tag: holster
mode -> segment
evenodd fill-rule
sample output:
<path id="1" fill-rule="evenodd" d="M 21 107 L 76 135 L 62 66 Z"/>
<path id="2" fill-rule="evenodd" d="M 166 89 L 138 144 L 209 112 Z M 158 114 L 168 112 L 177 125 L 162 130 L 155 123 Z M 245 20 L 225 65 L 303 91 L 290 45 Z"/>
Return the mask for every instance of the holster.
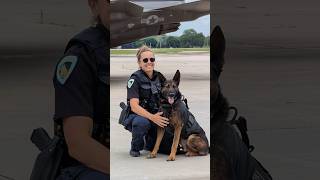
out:
<path id="1" fill-rule="evenodd" d="M 30 178 L 30 180 L 55 180 L 60 170 L 60 166 L 62 158 L 63 155 L 66 148 L 64 141 L 61 137 L 55 136 L 51 139 L 50 137 L 46 131 L 42 128 L 39 128 L 34 130 L 31 136 L 31 140 L 37 147 L 41 152 L 40 153 L 37 157 L 34 164 L 32 172 Z"/>
<path id="2" fill-rule="evenodd" d="M 122 103 L 121 101 L 120 106 L 122 109 L 121 114 L 120 112 L 119 123 L 120 124 L 124 125 L 125 118 L 126 120 L 130 113 L 130 106 L 127 106 L 123 101 Z"/>

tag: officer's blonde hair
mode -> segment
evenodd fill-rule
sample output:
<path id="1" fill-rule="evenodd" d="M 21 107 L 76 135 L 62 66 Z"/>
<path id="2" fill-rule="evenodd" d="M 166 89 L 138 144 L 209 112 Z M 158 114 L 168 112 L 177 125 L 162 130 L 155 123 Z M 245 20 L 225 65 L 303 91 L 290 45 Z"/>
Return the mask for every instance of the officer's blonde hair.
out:
<path id="1" fill-rule="evenodd" d="M 148 51 L 149 51 L 153 53 L 154 52 L 150 49 L 152 48 L 147 47 L 149 46 L 144 45 L 140 47 L 136 55 L 138 62 L 140 60 L 141 56 L 142 53 Z"/>

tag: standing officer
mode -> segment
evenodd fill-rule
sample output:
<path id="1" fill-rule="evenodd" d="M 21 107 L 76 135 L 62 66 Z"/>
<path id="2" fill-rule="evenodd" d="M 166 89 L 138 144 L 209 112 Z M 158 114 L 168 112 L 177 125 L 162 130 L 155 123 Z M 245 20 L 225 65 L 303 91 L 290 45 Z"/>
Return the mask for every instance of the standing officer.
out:
<path id="1" fill-rule="evenodd" d="M 86 179 L 103 180 L 109 179 L 110 168 L 109 159 L 109 150 L 110 146 L 109 141 L 109 109 L 107 105 L 109 102 L 109 60 L 109 41 L 110 37 L 109 32 L 109 1 L 103 0 L 87 0 L 96 20 L 96 25 L 81 32 L 70 40 L 65 50 L 65 54 L 57 64 L 53 81 L 55 89 L 55 113 L 54 117 L 55 123 L 55 133 L 64 137 L 67 145 L 68 153 L 63 157 L 62 164 L 63 169 L 57 180 L 69 180 L 73 179 L 86 180 Z"/>

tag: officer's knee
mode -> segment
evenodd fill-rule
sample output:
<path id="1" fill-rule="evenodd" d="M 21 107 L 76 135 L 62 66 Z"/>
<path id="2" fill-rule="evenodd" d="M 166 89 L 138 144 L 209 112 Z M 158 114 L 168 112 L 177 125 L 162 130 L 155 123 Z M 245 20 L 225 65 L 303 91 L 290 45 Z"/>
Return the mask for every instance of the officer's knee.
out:
<path id="1" fill-rule="evenodd" d="M 149 120 L 141 116 L 138 116 L 134 118 L 132 124 L 133 128 L 137 128 L 141 129 L 146 130 L 150 129 L 151 124 Z"/>

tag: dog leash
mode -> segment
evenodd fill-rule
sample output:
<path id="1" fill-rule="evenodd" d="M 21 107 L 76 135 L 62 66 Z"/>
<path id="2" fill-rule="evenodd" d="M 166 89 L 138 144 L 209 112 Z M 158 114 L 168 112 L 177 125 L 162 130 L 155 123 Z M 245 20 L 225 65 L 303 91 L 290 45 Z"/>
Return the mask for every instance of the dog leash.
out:
<path id="1" fill-rule="evenodd" d="M 188 102 L 184 95 L 181 94 L 181 99 L 185 104 L 188 110 L 189 110 Z"/>

